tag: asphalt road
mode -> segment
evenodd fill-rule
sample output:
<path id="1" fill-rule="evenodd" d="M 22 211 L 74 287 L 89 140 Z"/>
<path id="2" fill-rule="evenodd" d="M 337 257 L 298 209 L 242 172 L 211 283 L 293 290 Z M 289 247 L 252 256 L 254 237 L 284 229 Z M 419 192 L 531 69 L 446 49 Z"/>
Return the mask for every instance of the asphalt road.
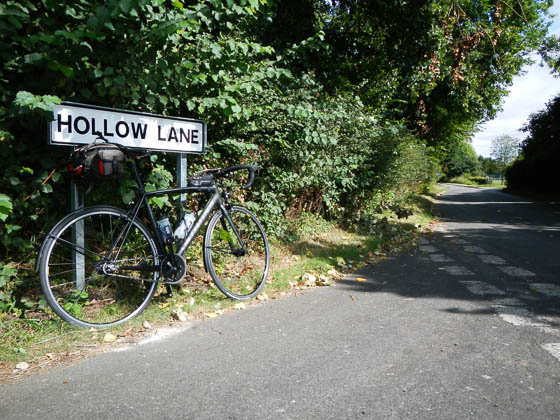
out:
<path id="1" fill-rule="evenodd" d="M 194 324 L 166 339 L 102 355 L 20 380 L 14 384 L 0 385 L 0 418 L 79 418 L 106 419 L 148 418 L 243 419 L 247 418 L 310 419 L 378 418 L 413 419 L 558 419 L 560 412 L 560 205 L 533 202 L 497 191 L 453 186 L 440 200 L 442 223 L 435 232 L 424 237 L 418 246 L 346 277 L 334 287 L 314 289 L 301 296 L 281 299 Z M 367 278 L 366 282 L 355 281 L 357 277 Z"/>

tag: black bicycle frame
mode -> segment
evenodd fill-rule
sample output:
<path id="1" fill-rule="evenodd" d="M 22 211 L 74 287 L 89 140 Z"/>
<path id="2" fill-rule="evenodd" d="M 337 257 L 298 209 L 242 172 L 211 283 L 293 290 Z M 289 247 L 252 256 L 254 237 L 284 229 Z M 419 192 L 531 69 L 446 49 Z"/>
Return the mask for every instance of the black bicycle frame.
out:
<path id="1" fill-rule="evenodd" d="M 147 192 L 139 175 L 136 165 L 132 162 L 133 173 L 138 186 L 137 199 L 131 211 L 132 220 L 137 216 L 142 206 L 146 207 L 148 217 L 156 236 L 158 247 L 163 253 L 167 255 L 165 242 L 157 225 L 148 198 L 171 194 L 176 195 L 191 192 L 199 193 L 203 192 L 213 194 L 189 231 L 187 236 L 180 245 L 176 253 L 181 256 L 193 241 L 205 222 L 213 211 L 218 207 L 226 218 L 239 242 L 243 253 L 246 253 L 245 245 L 238 230 L 235 225 L 227 209 L 222 200 L 221 194 L 215 182 L 210 186 L 188 186 Z"/>

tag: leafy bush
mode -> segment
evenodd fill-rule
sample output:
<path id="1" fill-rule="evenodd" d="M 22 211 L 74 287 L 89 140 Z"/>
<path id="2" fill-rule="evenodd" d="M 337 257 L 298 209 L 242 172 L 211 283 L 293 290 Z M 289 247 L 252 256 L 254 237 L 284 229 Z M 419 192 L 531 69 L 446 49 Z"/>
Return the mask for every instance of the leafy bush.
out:
<path id="1" fill-rule="evenodd" d="M 488 177 L 484 176 L 472 176 L 470 177 L 469 177 L 472 181 L 479 185 L 487 185 L 492 183 L 492 179 Z"/>
<path id="2" fill-rule="evenodd" d="M 0 230 L 3 260 L 0 266 L 0 310 L 21 314 L 38 302 L 36 273 L 32 270 L 35 253 L 46 230 L 69 209 L 68 177 L 60 167 L 67 159 L 68 149 L 46 145 L 44 127 L 53 105 L 63 100 L 169 115 L 190 116 L 208 121 L 209 145 L 205 156 L 189 157 L 189 174 L 203 168 L 257 161 L 262 170 L 251 192 L 236 192 L 236 198 L 258 213 L 271 236 L 290 236 L 290 223 L 285 221 L 307 213 L 348 221 L 357 215 L 393 211 L 404 217 L 408 212 L 408 197 L 433 175 L 435 165 L 429 158 L 429 150 L 412 137 L 400 124 L 383 122 L 349 90 L 329 96 L 314 76 L 300 70 L 294 64 L 304 52 L 321 48 L 321 31 L 277 55 L 272 46 L 261 44 L 256 36 L 263 0 L 207 0 L 185 3 L 159 0 L 75 2 L 71 6 L 52 0 L 11 0 L 0 6 L 0 21 L 4 37 L 0 44 L 0 151 L 6 163 L 0 170 L 5 185 L 0 196 Z M 148 189 L 165 188 L 172 183 L 176 159 L 174 154 L 159 154 L 143 161 L 141 166 Z M 117 184 L 104 185 L 87 196 L 87 204 L 113 197 L 115 206 L 131 200 L 133 182 L 126 176 Z M 166 198 L 153 201 L 159 212 L 171 213 L 173 201 Z"/>
<path id="3" fill-rule="evenodd" d="M 525 129 L 529 134 L 522 144 L 521 155 L 510 165 L 506 168 L 505 175 L 508 188 L 516 190 L 523 190 L 542 193 L 556 194 L 560 193 L 560 179 L 557 174 L 557 168 L 560 162 L 560 95 L 548 103 L 545 110 L 532 114 Z"/>
<path id="4" fill-rule="evenodd" d="M 451 145 L 451 149 L 444 163 L 446 167 L 445 172 L 445 176 L 449 179 L 457 177 L 466 174 L 476 174 L 481 172 L 481 166 L 477 156 L 471 144 L 462 141 L 454 145 Z"/>
<path id="5" fill-rule="evenodd" d="M 484 176 L 472 175 L 468 174 L 464 174 L 457 177 L 452 178 L 449 182 L 467 185 L 487 185 L 492 184 L 492 179 L 488 177 Z"/>

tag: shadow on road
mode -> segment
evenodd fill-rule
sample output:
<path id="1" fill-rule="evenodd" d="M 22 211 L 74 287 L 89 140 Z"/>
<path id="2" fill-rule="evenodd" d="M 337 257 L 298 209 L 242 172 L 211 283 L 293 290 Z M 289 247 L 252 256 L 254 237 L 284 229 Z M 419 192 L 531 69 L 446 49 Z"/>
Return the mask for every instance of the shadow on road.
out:
<path id="1" fill-rule="evenodd" d="M 451 307 L 446 310 L 451 313 L 468 313 L 474 315 L 495 315 L 495 306 L 503 304 L 529 308 L 536 315 L 560 315 L 560 259 L 557 254 L 560 249 L 560 207 L 557 203 L 535 202 L 497 190 L 463 188 L 453 188 L 445 195 L 439 198 L 438 209 L 441 214 L 441 223 L 434 232 L 428 234 L 421 240 L 425 245 L 415 245 L 396 255 L 389 256 L 378 263 L 348 275 L 337 283 L 341 290 L 356 293 L 390 293 L 410 298 L 435 298 L 465 300 L 485 304 L 489 306 L 470 310 Z M 483 290 L 474 294 L 468 287 Z M 366 278 L 365 282 L 355 280 L 359 277 Z M 552 293 L 543 292 L 544 287 Z"/>

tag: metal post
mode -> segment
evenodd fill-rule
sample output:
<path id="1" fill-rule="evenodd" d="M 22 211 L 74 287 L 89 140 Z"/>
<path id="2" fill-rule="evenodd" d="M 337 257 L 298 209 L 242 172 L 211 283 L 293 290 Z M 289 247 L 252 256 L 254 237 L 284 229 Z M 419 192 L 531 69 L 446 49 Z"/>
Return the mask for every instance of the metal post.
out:
<path id="1" fill-rule="evenodd" d="M 177 156 L 176 181 L 177 187 L 187 187 L 187 153 L 179 153 Z M 179 206 L 179 217 L 182 218 L 184 214 L 186 207 L 186 192 L 180 195 L 178 206 Z"/>
<path id="2" fill-rule="evenodd" d="M 73 279 L 76 289 L 83 290 L 85 285 L 85 255 L 83 251 L 84 249 L 84 229 L 83 220 L 74 224 L 72 228 L 72 240 L 76 247 L 72 251 L 72 260 L 74 269 L 73 274 Z M 76 184 L 71 184 L 71 211 L 75 211 L 84 207 L 84 200 L 83 193 L 80 192 Z M 81 252 L 75 252 L 76 248 L 81 249 Z"/>

